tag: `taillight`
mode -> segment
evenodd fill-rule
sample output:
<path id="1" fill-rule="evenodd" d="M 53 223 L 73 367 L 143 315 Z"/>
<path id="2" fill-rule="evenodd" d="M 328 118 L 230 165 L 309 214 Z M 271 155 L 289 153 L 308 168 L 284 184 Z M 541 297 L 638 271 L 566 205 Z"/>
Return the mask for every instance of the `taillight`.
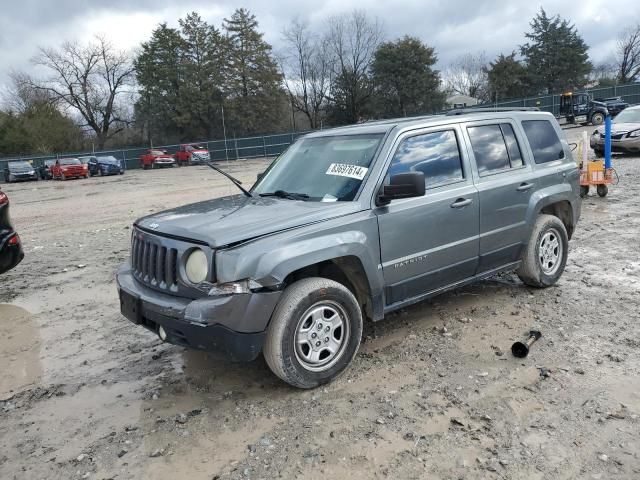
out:
<path id="1" fill-rule="evenodd" d="M 15 234 L 9 239 L 8 244 L 11 245 L 18 245 L 20 242 L 20 238 L 18 234 Z"/>
<path id="2" fill-rule="evenodd" d="M 4 193 L 0 191 L 0 205 L 3 205 L 8 204 L 9 201 L 7 195 Z"/>

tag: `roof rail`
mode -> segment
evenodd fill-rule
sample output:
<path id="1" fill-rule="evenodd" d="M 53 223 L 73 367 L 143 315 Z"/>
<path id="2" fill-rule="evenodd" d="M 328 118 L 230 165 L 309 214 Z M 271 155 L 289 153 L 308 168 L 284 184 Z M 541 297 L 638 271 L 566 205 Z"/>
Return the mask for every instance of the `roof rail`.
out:
<path id="1" fill-rule="evenodd" d="M 482 107 L 478 108 L 459 108 L 450 110 L 446 112 L 446 116 L 451 116 L 467 114 L 476 113 L 498 112 L 521 111 L 540 111 L 539 107 Z"/>

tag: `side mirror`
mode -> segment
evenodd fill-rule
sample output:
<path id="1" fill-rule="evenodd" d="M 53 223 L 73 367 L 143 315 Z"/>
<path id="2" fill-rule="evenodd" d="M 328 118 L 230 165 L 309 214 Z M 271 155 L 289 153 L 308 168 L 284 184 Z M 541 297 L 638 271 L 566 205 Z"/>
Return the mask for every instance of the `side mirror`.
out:
<path id="1" fill-rule="evenodd" d="M 378 205 L 387 205 L 391 200 L 398 199 L 418 197 L 425 195 L 425 177 L 423 172 L 414 171 L 412 172 L 402 173 L 391 176 L 389 185 L 383 185 L 377 200 Z"/>
<path id="2" fill-rule="evenodd" d="M 257 174 L 256 182 L 260 181 L 263 176 L 264 176 L 264 172 L 260 173 Z"/>

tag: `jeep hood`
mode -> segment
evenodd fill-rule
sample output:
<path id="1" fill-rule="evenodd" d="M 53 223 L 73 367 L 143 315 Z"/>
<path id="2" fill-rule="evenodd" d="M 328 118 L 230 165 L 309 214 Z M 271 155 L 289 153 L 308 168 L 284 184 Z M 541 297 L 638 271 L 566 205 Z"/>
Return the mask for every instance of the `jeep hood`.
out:
<path id="1" fill-rule="evenodd" d="M 256 197 L 250 198 L 240 195 L 209 200 L 180 207 L 144 217 L 136 221 L 135 226 L 158 234 L 193 240 L 206 243 L 214 248 L 252 239 L 280 231 L 310 224 L 357 212 L 363 207 L 357 202 L 320 202 L 289 200 L 270 197 Z"/>

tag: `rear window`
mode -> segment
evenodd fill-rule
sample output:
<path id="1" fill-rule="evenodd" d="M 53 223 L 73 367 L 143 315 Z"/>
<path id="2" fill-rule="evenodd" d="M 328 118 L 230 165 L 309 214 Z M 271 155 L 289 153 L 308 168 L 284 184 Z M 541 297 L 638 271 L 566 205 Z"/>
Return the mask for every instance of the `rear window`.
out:
<path id="1" fill-rule="evenodd" d="M 526 121 L 522 121 L 522 125 L 533 153 L 535 163 L 540 164 L 557 160 L 565 157 L 564 150 L 557 134 L 552 124 L 546 120 L 530 120 Z"/>
<path id="2" fill-rule="evenodd" d="M 81 161 L 76 158 L 68 158 L 66 159 L 60 159 L 59 161 L 60 165 L 81 165 Z"/>

